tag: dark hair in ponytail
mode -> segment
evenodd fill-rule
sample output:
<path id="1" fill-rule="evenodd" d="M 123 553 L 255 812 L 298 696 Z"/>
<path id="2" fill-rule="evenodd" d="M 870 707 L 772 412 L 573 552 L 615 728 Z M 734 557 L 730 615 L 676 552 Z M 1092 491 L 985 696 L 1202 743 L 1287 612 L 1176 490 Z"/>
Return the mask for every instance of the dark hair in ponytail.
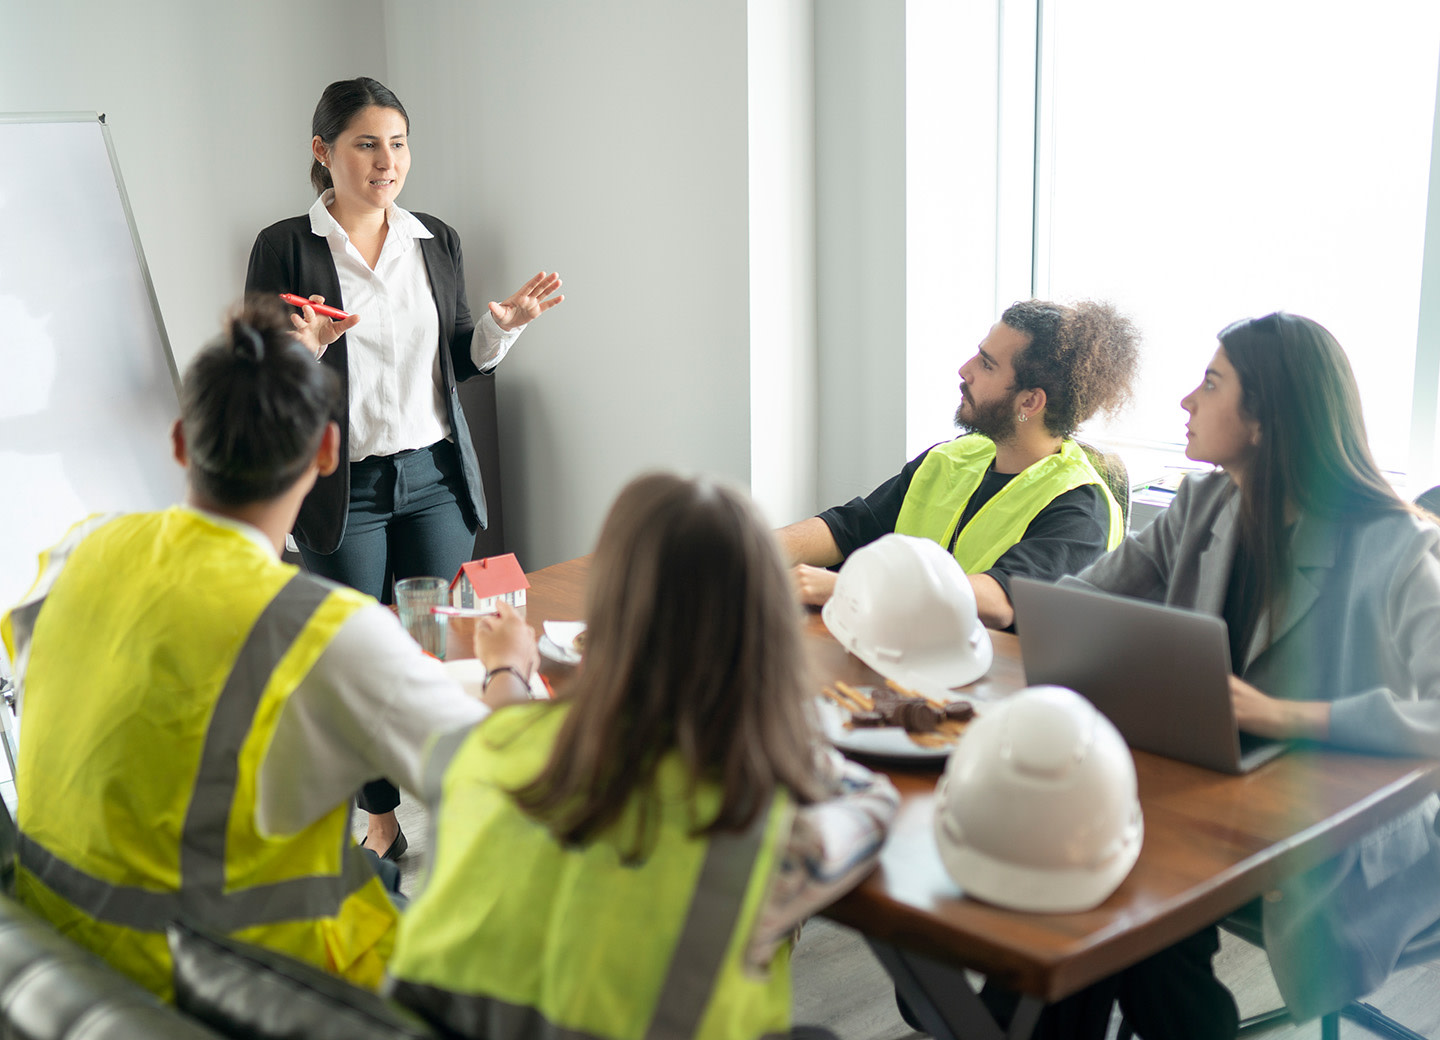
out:
<path id="1" fill-rule="evenodd" d="M 198 354 L 187 369 L 181 388 L 181 420 L 187 449 L 189 481 L 198 495 L 221 506 L 234 507 L 272 499 L 292 486 L 314 459 L 327 423 L 338 416 L 342 396 L 338 378 L 293 337 L 285 307 L 271 295 L 251 295 L 228 316 L 224 331 Z"/>
<path id="2" fill-rule="evenodd" d="M 381 83 L 371 77 L 359 77 L 352 80 L 335 81 L 325 88 L 312 116 L 312 137 L 318 136 L 329 149 L 359 112 L 368 107 L 376 106 L 395 110 L 404 118 L 407 134 L 409 130 L 408 114 L 396 95 Z M 329 170 L 313 159 L 309 177 L 318 195 L 334 186 Z"/>

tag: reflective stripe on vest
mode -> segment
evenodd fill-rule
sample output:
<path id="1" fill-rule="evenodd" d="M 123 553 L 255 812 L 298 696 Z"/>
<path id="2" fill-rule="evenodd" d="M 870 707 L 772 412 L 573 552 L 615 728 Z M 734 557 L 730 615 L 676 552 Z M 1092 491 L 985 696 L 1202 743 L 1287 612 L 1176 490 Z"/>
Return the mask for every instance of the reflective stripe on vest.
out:
<path id="1" fill-rule="evenodd" d="M 461 1035 L 587 1040 L 662 1040 L 779 1033 L 788 1027 L 790 1007 L 788 949 L 783 949 L 769 971 L 756 973 L 742 963 L 749 931 L 761 912 L 779 848 L 790 831 L 791 800 L 780 792 L 743 833 L 692 838 L 693 827 L 719 806 L 719 791 L 712 785 L 691 786 L 676 755 L 661 760 L 654 783 L 654 845 L 645 862 L 627 865 L 622 855 L 639 802 L 630 806 L 615 829 L 585 846 L 562 847 L 544 826 L 524 814 L 508 793 L 535 775 L 548 758 L 567 709 L 562 704 L 507 707 L 468 731 L 443 735 L 432 746 L 426 766 L 431 778 L 445 774 L 430 884 L 405 915 L 391 966 L 391 995 Z M 475 879 L 503 875 L 507 864 L 524 864 L 523 877 L 498 887 L 477 884 Z"/>
<path id="2" fill-rule="evenodd" d="M 228 676 L 212 716 L 183 829 L 180 849 L 181 889 L 169 892 L 113 884 L 74 867 L 21 833 L 19 864 L 68 902 L 98 920 L 146 931 L 163 931 L 168 922 L 184 914 L 196 914 L 213 927 L 234 931 L 253 925 L 333 914 L 345 897 L 374 877 L 362 853 L 344 843 L 343 875 L 303 877 L 231 892 L 225 892 L 226 830 L 236 788 L 238 755 L 271 674 L 315 611 L 330 593 L 328 588 L 297 573 L 258 617 Z"/>
<path id="3" fill-rule="evenodd" d="M 38 614 L 50 589 L 72 551 L 92 532 L 123 514 L 112 513 L 93 515 L 73 525 L 59 543 L 40 553 L 38 576 L 22 601 L 0 616 L 0 638 L 9 656 L 15 676 L 23 676 L 28 662 L 29 646 Z M 23 702 L 23 688 L 16 704 L 16 713 L 20 715 Z"/>
<path id="4" fill-rule="evenodd" d="M 929 538 L 952 552 L 968 575 L 986 572 L 1003 554 L 1022 539 L 1031 522 L 1059 495 L 1085 485 L 1096 485 L 1107 503 L 1109 515 L 1107 550 L 1117 547 L 1124 535 L 1123 515 L 1117 502 L 1079 445 L 1069 438 L 1063 441 L 1059 452 L 1042 459 L 1015 476 L 977 511 L 950 546 L 959 521 L 996 455 L 994 442 L 980 434 L 970 434 L 932 448 L 912 477 L 895 524 L 895 532 Z"/>
<path id="5" fill-rule="evenodd" d="M 746 887 L 761 848 L 768 816 L 760 813 L 745 834 L 718 836 L 710 841 L 701 872 L 655 1011 L 645 1036 L 647 1040 L 689 1040 L 697 1033 L 743 902 Z M 548 1021 L 540 1010 L 481 995 L 463 994 L 401 979 L 394 982 L 390 995 L 410 1007 L 427 1009 L 427 1013 L 461 1035 L 493 1038 L 524 1037 L 528 1040 L 608 1040 L 612 1038 L 558 1026 Z"/>
<path id="6" fill-rule="evenodd" d="M 398 913 L 348 832 L 349 803 L 341 803 L 293 835 L 262 835 L 254 819 L 260 773 L 285 705 L 350 616 L 374 602 L 358 592 L 299 574 L 246 534 L 194 510 L 176 509 L 116 518 L 67 550 L 29 631 L 25 735 L 18 761 L 20 847 L 16 897 L 75 940 L 162 997 L 171 995 L 171 965 L 163 928 L 175 916 L 186 915 L 238 938 L 289 954 L 373 989 L 381 980 Z"/>

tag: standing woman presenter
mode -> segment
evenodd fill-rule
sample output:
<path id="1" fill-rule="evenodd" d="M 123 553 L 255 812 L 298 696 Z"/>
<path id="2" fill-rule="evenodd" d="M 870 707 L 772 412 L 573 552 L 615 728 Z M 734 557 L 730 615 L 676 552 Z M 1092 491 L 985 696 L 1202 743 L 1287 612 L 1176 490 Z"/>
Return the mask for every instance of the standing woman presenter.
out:
<path id="1" fill-rule="evenodd" d="M 416 575 L 452 575 L 471 554 L 476 530 L 487 522 L 485 495 L 456 383 L 495 368 L 528 322 L 562 301 L 558 274 L 541 272 L 502 303 L 491 303 L 477 324 L 467 305 L 459 237 L 452 228 L 428 214 L 408 212 L 395 204 L 410 167 L 408 114 L 394 93 L 374 79 L 365 77 L 331 83 L 323 92 L 312 119 L 312 181 L 319 196 L 307 214 L 278 222 L 261 231 L 252 249 L 246 279 L 246 292 L 294 293 L 349 312 L 350 318 L 332 321 L 307 307 L 291 318 L 301 341 L 341 377 L 348 413 L 340 419 L 342 461 L 335 475 L 319 480 L 301 509 L 293 532 L 308 570 L 387 601 L 392 580 Z M 371 815 L 366 844 L 391 859 L 404 853 L 404 840 L 393 815 L 399 792 L 384 780 L 366 785 L 357 801 Z"/>

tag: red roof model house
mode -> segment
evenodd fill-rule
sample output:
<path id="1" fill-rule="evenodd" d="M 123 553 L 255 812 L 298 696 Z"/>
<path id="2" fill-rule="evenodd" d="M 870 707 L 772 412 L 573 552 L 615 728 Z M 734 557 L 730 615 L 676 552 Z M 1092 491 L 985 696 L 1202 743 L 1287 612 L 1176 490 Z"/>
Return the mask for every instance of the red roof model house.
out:
<path id="1" fill-rule="evenodd" d="M 503 601 L 515 607 L 524 607 L 529 583 L 514 554 L 507 554 L 475 560 L 463 564 L 451 584 L 452 604 L 458 607 L 486 611 L 494 611 L 498 602 Z"/>

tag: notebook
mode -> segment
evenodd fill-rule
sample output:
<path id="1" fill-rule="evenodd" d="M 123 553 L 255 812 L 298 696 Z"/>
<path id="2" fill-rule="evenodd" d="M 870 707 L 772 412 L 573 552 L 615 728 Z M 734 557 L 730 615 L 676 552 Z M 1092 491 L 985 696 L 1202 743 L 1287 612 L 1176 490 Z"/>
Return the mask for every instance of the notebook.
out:
<path id="1" fill-rule="evenodd" d="M 1114 723 L 1130 746 L 1230 774 L 1245 773 L 1285 751 L 1287 743 L 1238 733 L 1229 692 L 1229 649 L 1226 624 L 1220 618 L 1082 588 L 1055 585 L 1016 577 L 1010 587 L 1025 674 L 1029 685 L 1056 684 L 1080 692 Z"/>

